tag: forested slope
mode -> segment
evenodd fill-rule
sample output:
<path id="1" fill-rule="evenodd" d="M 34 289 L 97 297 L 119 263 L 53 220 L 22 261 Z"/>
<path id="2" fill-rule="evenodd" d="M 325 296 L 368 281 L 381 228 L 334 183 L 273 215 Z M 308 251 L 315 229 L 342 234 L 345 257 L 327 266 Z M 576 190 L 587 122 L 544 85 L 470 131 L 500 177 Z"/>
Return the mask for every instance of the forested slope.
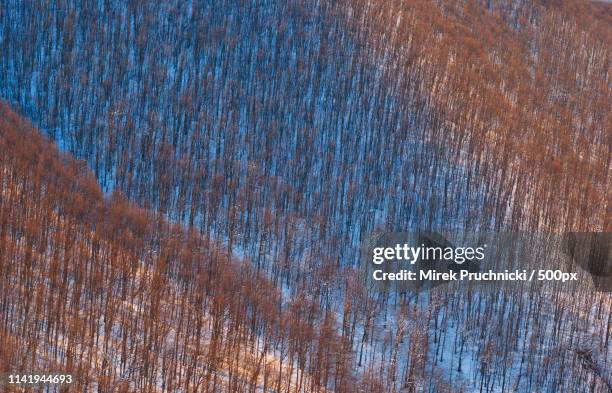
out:
<path id="1" fill-rule="evenodd" d="M 372 210 L 391 226 L 502 226 L 567 230 L 605 229 L 610 182 L 609 104 L 610 94 L 610 25 L 603 11 L 585 2 L 556 5 L 511 2 L 372 2 L 346 1 L 238 3 L 233 1 L 131 5 L 110 2 L 74 5 L 58 1 L 53 8 L 34 2 L 22 6 L 7 2 L 2 11 L 2 49 L 5 54 L 0 72 L 2 95 L 20 108 L 65 148 L 89 162 L 105 189 L 121 188 L 134 201 L 169 213 L 184 222 L 237 239 L 244 247 L 270 247 L 262 236 L 265 210 L 281 217 L 303 219 L 315 235 L 330 241 L 354 235 L 353 223 L 365 234 L 374 226 Z M 534 206 L 533 200 L 549 201 Z"/>
<path id="2" fill-rule="evenodd" d="M 295 302 L 283 299 L 281 293 L 264 277 L 253 272 L 249 266 L 231 259 L 222 248 L 201 235 L 170 224 L 158 215 L 135 207 L 117 193 L 105 199 L 86 164 L 60 152 L 34 128 L 0 102 L 0 287 L 0 372 L 3 376 L 0 387 L 1 392 L 22 391 L 17 385 L 8 385 L 5 374 L 71 374 L 74 382 L 60 390 L 73 392 L 254 391 L 258 389 L 325 391 L 328 385 L 339 391 L 355 391 L 350 359 L 341 349 L 343 340 L 330 327 L 334 317 L 306 299 Z"/>
<path id="3" fill-rule="evenodd" d="M 123 206 L 151 225 L 139 235 L 130 234 L 141 246 L 125 245 L 126 239 L 110 230 L 104 239 L 121 253 L 134 252 L 139 263 L 160 257 L 172 221 L 182 236 L 213 239 L 218 251 L 204 253 L 215 274 L 225 271 L 215 261 L 240 257 L 273 288 L 272 309 L 295 314 L 308 329 L 278 330 L 277 347 L 271 354 L 304 373 L 301 389 L 323 386 L 336 391 L 437 391 L 578 391 L 585 386 L 605 393 L 610 357 L 610 296 L 582 290 L 570 300 L 556 294 L 530 294 L 525 298 L 506 293 L 481 296 L 440 292 L 426 297 L 381 295 L 362 285 L 358 271 L 359 245 L 372 230 L 441 230 L 610 231 L 611 151 L 611 6 L 603 3 L 568 1 L 298 1 L 242 1 L 89 2 L 8 0 L 0 6 L 0 95 L 61 148 L 86 162 L 94 173 L 64 189 L 81 191 L 57 198 L 84 198 L 81 203 L 64 203 L 71 217 L 97 233 L 111 214 L 94 212 Z M 167 256 L 168 266 L 183 266 L 180 240 Z M 189 268 L 181 277 L 196 285 L 235 288 L 230 282 L 203 285 Z M 329 334 L 339 336 L 330 350 L 319 350 L 318 339 Z M 151 370 L 135 379 L 142 387 L 155 381 Z M 255 333 L 254 343 L 267 337 L 266 329 Z M 128 199 L 102 197 L 118 190 Z M 137 286 L 146 276 L 125 276 Z M 291 318 L 279 314 L 276 319 L 282 326 Z M 35 203 L 39 202 L 13 199 L 11 203 Z"/>

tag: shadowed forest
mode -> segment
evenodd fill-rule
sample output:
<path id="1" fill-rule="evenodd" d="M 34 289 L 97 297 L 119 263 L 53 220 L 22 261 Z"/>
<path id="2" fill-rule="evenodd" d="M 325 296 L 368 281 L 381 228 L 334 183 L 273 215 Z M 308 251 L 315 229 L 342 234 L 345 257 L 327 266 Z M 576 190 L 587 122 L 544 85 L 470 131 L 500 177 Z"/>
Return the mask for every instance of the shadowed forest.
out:
<path id="1" fill-rule="evenodd" d="M 74 383 L 23 388 L 0 380 L 1 392 L 246 392 L 250 393 L 379 392 L 612 392 L 612 296 L 586 285 L 571 293 L 551 291 L 481 293 L 440 288 L 423 293 L 382 293 L 369 286 L 360 267 L 360 246 L 373 231 L 448 231 L 612 232 L 610 197 L 612 185 L 612 5 L 598 2 L 554 1 L 263 0 L 259 1 L 5 1 L 0 4 L 0 345 L 0 374 L 71 373 Z"/>

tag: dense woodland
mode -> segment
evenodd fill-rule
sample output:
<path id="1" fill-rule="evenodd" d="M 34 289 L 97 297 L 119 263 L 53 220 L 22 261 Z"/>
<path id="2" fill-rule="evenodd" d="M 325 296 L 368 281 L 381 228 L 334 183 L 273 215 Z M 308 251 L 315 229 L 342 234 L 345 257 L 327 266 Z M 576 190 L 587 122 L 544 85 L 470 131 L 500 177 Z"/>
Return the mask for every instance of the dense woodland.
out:
<path id="1" fill-rule="evenodd" d="M 1 370 L 69 370 L 80 377 L 70 391 L 128 392 L 534 392 L 612 392 L 611 296 L 585 288 L 575 293 L 470 293 L 440 290 L 399 296 L 378 293 L 364 284 L 358 265 L 360 243 L 374 230 L 445 230 L 610 231 L 611 145 L 611 6 L 596 2 L 319 0 L 246 2 L 227 0 L 209 2 L 31 1 L 7 0 L 0 7 L 0 96 L 7 102 L 0 111 L 0 232 Z"/>

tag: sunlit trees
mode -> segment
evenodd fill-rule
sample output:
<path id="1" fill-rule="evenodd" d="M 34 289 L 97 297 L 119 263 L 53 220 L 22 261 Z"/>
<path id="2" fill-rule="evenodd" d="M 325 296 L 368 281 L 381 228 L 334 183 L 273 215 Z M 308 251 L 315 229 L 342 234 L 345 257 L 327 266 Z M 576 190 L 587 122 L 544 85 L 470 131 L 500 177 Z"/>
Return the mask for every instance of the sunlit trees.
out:
<path id="1" fill-rule="evenodd" d="M 588 292 L 579 293 L 573 306 L 556 294 L 553 301 L 536 297 L 507 300 L 507 295 L 475 297 L 463 293 L 435 304 L 420 297 L 378 293 L 363 286 L 357 266 L 360 242 L 373 230 L 431 229 L 584 231 L 609 230 L 610 146 L 609 18 L 604 5 L 513 1 L 303 1 L 219 2 L 121 4 L 115 1 L 86 4 L 6 1 L 0 8 L 0 94 L 41 128 L 61 149 L 87 162 L 78 162 L 60 153 L 45 154 L 50 148 L 36 133 L 4 132 L 3 197 L 0 213 L 0 274 L 20 281 L 16 304 L 7 285 L 1 288 L 5 326 L 17 322 L 24 345 L 50 354 L 111 386 L 149 390 L 161 385 L 168 391 L 192 387 L 240 390 L 261 382 L 278 390 L 351 390 L 357 377 L 373 392 L 389 384 L 445 390 L 441 378 L 482 381 L 483 389 L 512 386 L 517 390 L 533 388 L 542 369 L 555 376 L 539 382 L 561 388 L 574 382 L 598 379 L 587 370 L 569 374 L 538 355 L 538 349 L 562 346 L 585 334 L 583 320 L 591 322 L 602 358 L 610 357 L 610 302 L 601 295 L 597 314 L 577 315 L 593 299 Z M 68 349 L 38 347 L 39 333 L 27 332 L 29 326 L 40 326 L 47 341 Z M 25 126 L 5 109 L 5 128 L 20 130 Z M 396 317 L 403 306 L 411 332 L 401 334 Z M 534 328 L 545 337 L 538 341 L 525 338 Z M 578 369 L 566 353 L 558 363 Z M 457 342 L 450 368 L 448 342 Z M 502 372 L 518 363 L 519 377 Z M 244 276 L 254 278 L 266 291 L 254 288 Z M 481 335 L 494 330 L 497 336 L 485 343 Z M 94 346 L 110 356 L 95 355 Z M 236 269 L 233 258 L 245 262 Z M 253 369 L 242 370 L 243 359 Z M 33 135 L 31 143 L 18 136 Z"/>

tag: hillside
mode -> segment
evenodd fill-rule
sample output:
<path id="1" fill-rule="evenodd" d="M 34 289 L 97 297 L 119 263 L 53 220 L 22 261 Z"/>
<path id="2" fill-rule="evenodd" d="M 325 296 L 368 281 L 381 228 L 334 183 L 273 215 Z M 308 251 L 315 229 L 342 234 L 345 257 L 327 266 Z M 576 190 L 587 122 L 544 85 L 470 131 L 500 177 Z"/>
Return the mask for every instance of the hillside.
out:
<path id="1" fill-rule="evenodd" d="M 70 373 L 74 379 L 69 391 L 130 392 L 193 391 L 250 391 L 274 387 L 277 391 L 305 387 L 310 391 L 325 391 L 324 387 L 331 378 L 349 378 L 337 384 L 339 390 L 349 391 L 350 375 L 332 344 L 339 340 L 325 323 L 315 326 L 316 305 L 288 300 L 284 309 L 281 293 L 264 277 L 255 273 L 246 265 L 229 257 L 223 249 L 201 235 L 172 225 L 158 215 L 135 207 L 118 193 L 105 198 L 85 163 L 62 153 L 4 104 L 0 104 L 0 271 L 3 278 L 0 282 L 0 373 Z M 306 368 L 294 359 L 307 354 L 317 354 L 319 362 Z M 309 348 L 304 348 L 302 330 L 310 327 Z M 3 381 L 0 387 L 3 392 L 21 391 Z"/>
<path id="2" fill-rule="evenodd" d="M 361 247 L 373 232 L 444 231 L 551 233 L 612 232 L 612 146 L 612 3 L 588 1 L 508 0 L 401 0 L 125 1 L 6 0 L 0 6 L 0 66 L 2 197 L 0 298 L 3 323 L 2 372 L 56 364 L 82 377 L 74 391 L 268 392 L 608 392 L 612 378 L 612 298 L 583 284 L 571 292 L 542 291 L 475 293 L 444 287 L 423 294 L 378 292 L 363 279 Z"/>

